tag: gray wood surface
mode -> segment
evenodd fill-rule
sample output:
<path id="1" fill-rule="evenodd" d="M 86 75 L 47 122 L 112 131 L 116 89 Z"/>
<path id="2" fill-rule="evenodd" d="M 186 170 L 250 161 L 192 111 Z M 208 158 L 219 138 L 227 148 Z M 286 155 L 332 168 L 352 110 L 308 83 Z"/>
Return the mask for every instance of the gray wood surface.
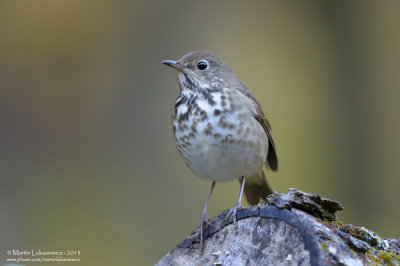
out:
<path id="1" fill-rule="evenodd" d="M 200 248 L 198 233 L 198 228 L 188 237 L 182 241 L 156 264 L 160 266 L 169 265 L 386 265 L 399 265 L 400 239 L 392 239 L 384 240 L 375 233 L 367 229 L 350 225 L 343 225 L 338 221 L 335 212 L 344 209 L 338 202 L 323 198 L 318 195 L 305 193 L 296 189 L 290 189 L 287 194 L 276 193 L 268 197 L 265 204 L 239 210 L 237 214 L 237 227 L 233 228 L 232 219 L 225 219 L 227 210 L 210 220 L 211 225 L 207 226 L 205 232 L 205 244 Z"/>

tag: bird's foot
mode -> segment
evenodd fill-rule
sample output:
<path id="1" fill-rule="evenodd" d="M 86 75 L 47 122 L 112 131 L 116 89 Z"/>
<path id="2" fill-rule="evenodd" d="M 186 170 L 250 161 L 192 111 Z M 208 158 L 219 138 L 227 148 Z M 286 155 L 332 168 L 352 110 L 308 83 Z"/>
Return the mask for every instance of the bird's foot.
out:
<path id="1" fill-rule="evenodd" d="M 237 210 L 243 208 L 243 207 L 240 202 L 236 202 L 238 203 L 231 209 L 229 211 L 225 217 L 224 219 L 228 219 L 231 215 L 232 217 L 234 226 L 236 229 L 236 216 Z"/>
<path id="2" fill-rule="evenodd" d="M 203 212 L 201 216 L 200 225 L 200 246 L 203 247 L 203 228 L 204 230 L 203 226 L 207 225 L 211 225 L 211 223 L 209 221 L 205 212 Z"/>

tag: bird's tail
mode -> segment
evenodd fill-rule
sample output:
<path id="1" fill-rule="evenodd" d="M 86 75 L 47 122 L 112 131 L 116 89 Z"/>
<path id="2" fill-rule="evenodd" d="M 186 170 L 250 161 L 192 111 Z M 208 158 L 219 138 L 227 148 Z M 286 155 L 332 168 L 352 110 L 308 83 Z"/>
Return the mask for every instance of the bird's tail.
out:
<path id="1" fill-rule="evenodd" d="M 261 200 L 265 200 L 268 195 L 273 193 L 274 191 L 273 190 L 267 181 L 266 177 L 263 170 L 261 172 L 261 176 L 257 175 L 246 178 L 246 181 L 244 187 L 244 192 L 247 202 L 251 205 L 257 205 L 261 198 Z"/>

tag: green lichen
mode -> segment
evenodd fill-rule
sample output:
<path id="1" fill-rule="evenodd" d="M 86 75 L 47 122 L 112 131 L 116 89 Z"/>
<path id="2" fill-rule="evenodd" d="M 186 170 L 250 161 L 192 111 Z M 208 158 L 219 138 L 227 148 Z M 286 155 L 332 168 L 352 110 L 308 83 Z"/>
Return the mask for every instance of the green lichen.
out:
<path id="1" fill-rule="evenodd" d="M 330 224 L 337 228 L 338 229 L 339 229 L 344 225 L 342 221 L 338 220 L 336 220 L 331 222 L 330 223 Z"/>
<path id="2" fill-rule="evenodd" d="M 387 263 L 392 263 L 394 262 L 397 263 L 392 265 L 399 265 L 400 263 L 400 255 L 398 255 L 392 252 L 380 251 L 380 255 L 379 256 L 383 261 Z"/>
<path id="3" fill-rule="evenodd" d="M 318 213 L 319 211 L 318 215 L 321 219 L 322 221 L 327 222 L 332 222 L 337 221 L 337 214 L 336 216 L 335 212 L 331 212 L 329 209 L 319 208 Z"/>
<path id="4" fill-rule="evenodd" d="M 357 227 L 353 225 L 349 224 L 348 224 L 341 227 L 341 230 L 347 233 L 348 233 L 354 237 L 358 239 L 363 239 L 368 236 L 366 232 L 360 227 Z"/>
<path id="5" fill-rule="evenodd" d="M 320 245 L 320 246 L 322 250 L 323 250 L 327 252 L 329 251 L 328 246 L 328 244 L 324 242 Z"/>
<path id="6" fill-rule="evenodd" d="M 376 234 L 376 233 L 369 230 L 363 227 L 359 227 L 349 224 L 345 224 L 347 225 L 341 225 L 339 229 L 344 232 L 347 233 L 356 238 L 366 242 L 372 246 L 377 246 L 383 243 L 383 239 Z"/>
<path id="7" fill-rule="evenodd" d="M 342 225 L 343 227 L 343 222 L 339 220 L 332 221 L 324 220 L 323 220 L 319 218 L 315 218 L 316 221 L 325 225 L 332 230 L 340 229 L 341 227 Z"/>
<path id="8" fill-rule="evenodd" d="M 396 265 L 400 265 L 400 255 L 390 252 L 380 250 L 376 250 L 373 248 L 369 250 L 365 253 L 365 254 L 368 265 L 374 265 L 372 266 L 379 265 L 388 265 L 392 266 Z"/>

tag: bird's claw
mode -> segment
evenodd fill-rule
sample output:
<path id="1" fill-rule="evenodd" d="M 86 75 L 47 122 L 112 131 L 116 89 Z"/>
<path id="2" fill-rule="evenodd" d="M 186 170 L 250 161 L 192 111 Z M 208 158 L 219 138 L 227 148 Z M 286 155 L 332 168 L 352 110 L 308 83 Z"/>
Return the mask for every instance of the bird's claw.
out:
<path id="1" fill-rule="evenodd" d="M 224 219 L 228 219 L 231 215 L 232 217 L 234 226 L 236 229 L 236 216 L 237 210 L 243 208 L 243 207 L 240 203 L 239 201 L 232 209 L 230 209 Z"/>
<path id="2" fill-rule="evenodd" d="M 206 213 L 202 213 L 201 217 L 200 226 L 200 233 L 199 231 L 200 237 L 200 246 L 203 247 L 203 230 L 204 232 L 203 227 L 205 225 L 211 225 L 211 224 L 208 219 Z"/>

